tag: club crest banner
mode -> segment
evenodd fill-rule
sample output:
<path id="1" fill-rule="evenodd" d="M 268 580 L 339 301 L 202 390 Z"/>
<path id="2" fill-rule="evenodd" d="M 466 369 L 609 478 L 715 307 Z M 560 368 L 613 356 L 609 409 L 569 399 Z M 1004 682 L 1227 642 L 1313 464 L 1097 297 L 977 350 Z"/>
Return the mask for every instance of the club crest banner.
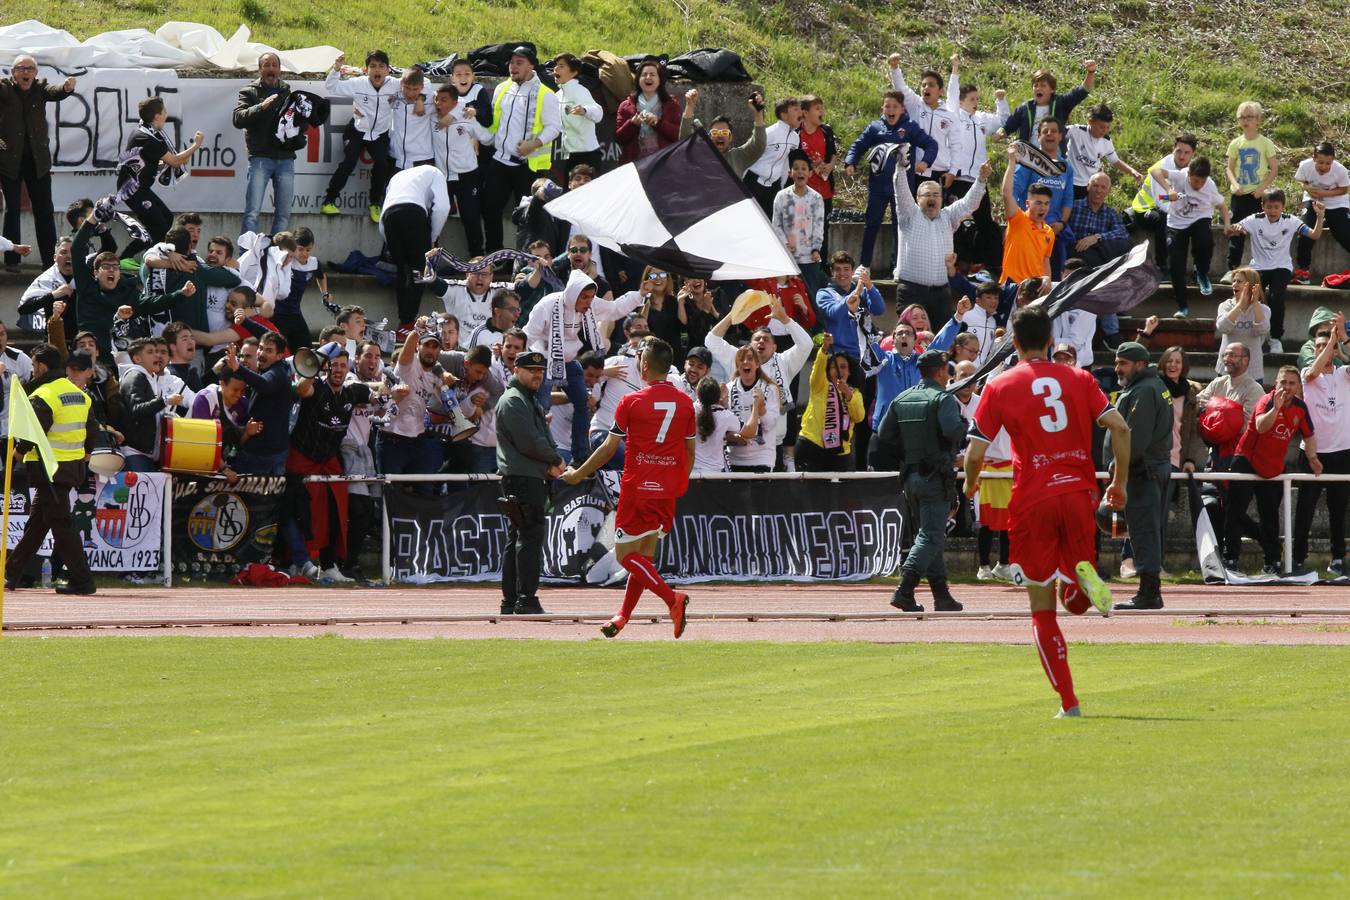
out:
<path id="1" fill-rule="evenodd" d="M 140 473 L 123 471 L 110 478 L 100 476 L 82 488 L 71 492 L 72 519 L 83 544 L 90 569 L 94 571 L 135 572 L 157 571 L 162 567 L 161 552 L 163 536 L 163 503 L 167 477 L 160 473 Z M 27 487 L 22 468 L 16 467 L 11 491 L 8 542 L 11 550 L 17 544 L 27 523 L 33 492 Z M 53 550 L 49 534 L 38 552 L 40 556 L 50 556 Z"/>

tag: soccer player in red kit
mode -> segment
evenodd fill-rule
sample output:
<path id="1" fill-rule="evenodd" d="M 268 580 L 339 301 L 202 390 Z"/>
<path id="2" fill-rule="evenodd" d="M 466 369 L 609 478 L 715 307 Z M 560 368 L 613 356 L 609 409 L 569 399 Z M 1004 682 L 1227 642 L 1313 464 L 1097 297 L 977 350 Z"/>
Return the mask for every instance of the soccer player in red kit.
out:
<path id="1" fill-rule="evenodd" d="M 627 441 L 616 518 L 615 556 L 629 573 L 622 609 L 601 630 L 606 637 L 615 637 L 627 622 L 645 588 L 667 603 L 674 625 L 674 638 L 683 635 L 689 596 L 673 590 L 658 573 L 654 561 L 658 542 L 672 527 L 677 499 L 686 492 L 697 440 L 693 400 L 666 379 L 674 356 L 669 343 L 650 337 L 639 347 L 638 368 L 645 387 L 623 398 L 616 409 L 613 429 L 580 468 L 570 468 L 561 476 L 567 483 L 576 485 L 605 465 L 617 450 L 621 441 Z"/>
<path id="2" fill-rule="evenodd" d="M 1053 363 L 1047 358 L 1052 336 L 1050 319 L 1042 309 L 1028 306 L 1015 312 L 1011 321 L 1019 363 L 988 383 L 969 431 L 971 439 L 965 458 L 965 490 L 974 497 L 986 448 L 1003 427 L 1011 438 L 1014 468 L 1014 487 L 1010 509 L 1010 556 L 1015 582 L 1028 588 L 1035 641 L 1044 670 L 1062 702 L 1057 718 L 1081 716 L 1070 673 L 1065 642 L 1056 620 L 1056 596 L 1072 614 L 1083 614 L 1091 603 L 1105 615 L 1111 609 L 1111 592 L 1096 573 L 1094 539 L 1096 527 L 1097 486 L 1092 449 L 1093 422 L 1110 430 L 1116 466 L 1105 496 L 1112 508 L 1124 509 L 1129 465 L 1129 427 L 1088 371 Z"/>

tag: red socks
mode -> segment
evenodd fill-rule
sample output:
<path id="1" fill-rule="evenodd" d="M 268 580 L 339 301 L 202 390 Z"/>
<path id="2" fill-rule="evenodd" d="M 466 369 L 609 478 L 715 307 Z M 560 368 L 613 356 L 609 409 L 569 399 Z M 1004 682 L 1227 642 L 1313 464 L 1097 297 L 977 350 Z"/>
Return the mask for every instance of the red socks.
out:
<path id="1" fill-rule="evenodd" d="M 658 573 L 651 559 L 636 552 L 631 552 L 620 561 L 621 566 L 629 572 L 623 607 L 621 614 L 627 619 L 634 608 L 643 589 L 649 590 L 671 607 L 675 601 L 675 593 Z"/>
<path id="2" fill-rule="evenodd" d="M 1078 701 L 1074 692 L 1071 673 L 1067 660 L 1067 647 L 1057 622 L 1055 610 L 1032 611 L 1033 636 L 1042 665 L 1052 686 L 1060 696 L 1062 708 L 1066 710 L 1078 705 Z"/>
<path id="3" fill-rule="evenodd" d="M 1091 606 L 1091 601 L 1075 581 L 1074 583 L 1063 584 L 1063 593 L 1062 602 L 1067 611 L 1074 615 L 1083 615 Z"/>

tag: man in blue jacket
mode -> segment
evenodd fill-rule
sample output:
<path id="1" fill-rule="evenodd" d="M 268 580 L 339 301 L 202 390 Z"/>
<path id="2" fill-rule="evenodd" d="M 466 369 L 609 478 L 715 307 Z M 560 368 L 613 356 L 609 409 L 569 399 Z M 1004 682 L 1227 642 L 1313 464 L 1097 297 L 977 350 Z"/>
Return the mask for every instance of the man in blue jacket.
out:
<path id="1" fill-rule="evenodd" d="M 263 425 L 261 430 L 233 459 L 232 468 L 241 474 L 285 475 L 286 459 L 290 449 L 289 419 L 295 396 L 290 363 L 285 357 L 288 349 L 284 337 L 271 331 L 262 337 L 258 351 L 259 372 L 255 372 L 240 364 L 237 357 L 236 345 L 231 344 L 227 350 L 226 365 L 254 391 L 250 414 Z"/>
<path id="2" fill-rule="evenodd" d="M 909 190 L 914 191 L 914 174 L 925 174 L 936 159 L 939 150 L 937 142 L 905 113 L 903 93 L 891 91 L 884 95 L 880 118 L 872 122 L 854 142 L 845 158 L 846 174 L 853 178 L 860 163 L 866 161 L 869 167 L 868 198 L 861 254 L 861 265 L 870 267 L 876 237 L 883 223 L 886 209 L 892 208 L 892 221 L 896 221 L 893 180 L 895 167 L 902 154 L 914 155 L 908 148 L 919 147 L 923 152 L 923 159 L 914 161 Z"/>
<path id="3" fill-rule="evenodd" d="M 880 292 L 872 283 L 869 271 L 864 267 L 858 267 L 855 275 L 854 260 L 847 252 L 840 250 L 831 257 L 831 283 L 817 291 L 816 302 L 825 330 L 833 336 L 833 350 L 849 354 L 852 368 L 870 377 L 882 363 L 872 346 L 873 340 L 879 338 L 871 318 L 885 312 L 885 302 Z"/>

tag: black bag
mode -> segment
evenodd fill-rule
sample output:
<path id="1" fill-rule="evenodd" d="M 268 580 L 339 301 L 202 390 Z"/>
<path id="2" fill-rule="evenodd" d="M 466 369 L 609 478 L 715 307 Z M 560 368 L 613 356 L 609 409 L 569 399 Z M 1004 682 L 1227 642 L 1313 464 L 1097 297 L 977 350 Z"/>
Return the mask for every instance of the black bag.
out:
<path id="1" fill-rule="evenodd" d="M 695 82 L 749 82 L 753 80 L 744 67 L 740 56 L 732 51 L 719 48 L 700 48 L 678 56 L 670 60 L 667 67 L 669 77 L 683 79 Z"/>
<path id="2" fill-rule="evenodd" d="M 653 59 L 659 62 L 664 69 L 668 61 L 666 54 L 658 54 L 642 53 L 644 54 L 626 55 L 623 57 L 628 64 L 630 69 L 636 77 L 642 64 L 645 62 Z"/>
<path id="3" fill-rule="evenodd" d="M 453 52 L 439 60 L 416 63 L 411 67 L 422 71 L 424 75 L 435 77 L 449 77 L 452 71 L 454 63 L 460 58 L 458 54 Z"/>
<path id="4" fill-rule="evenodd" d="M 476 75 L 505 77 L 509 75 L 509 62 L 512 54 L 516 47 L 525 46 L 536 52 L 536 47 L 532 42 L 521 40 L 482 46 L 469 51 L 468 58 Z"/>

